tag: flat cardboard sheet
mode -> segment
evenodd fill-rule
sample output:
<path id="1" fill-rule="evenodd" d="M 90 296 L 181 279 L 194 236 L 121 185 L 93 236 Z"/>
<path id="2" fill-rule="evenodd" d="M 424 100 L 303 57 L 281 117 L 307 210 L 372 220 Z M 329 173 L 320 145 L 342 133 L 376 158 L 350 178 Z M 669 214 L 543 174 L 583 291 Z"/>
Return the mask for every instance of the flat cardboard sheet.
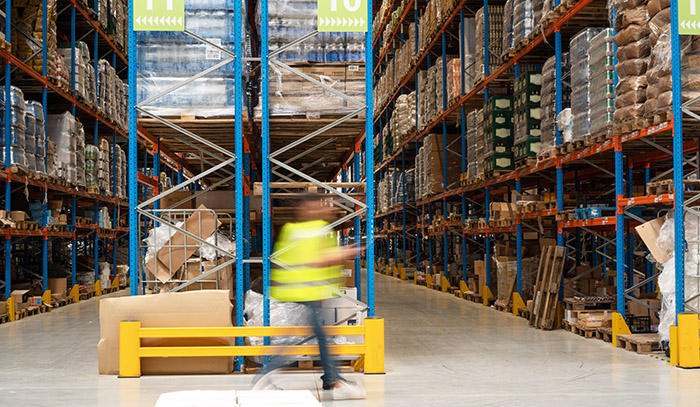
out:
<path id="1" fill-rule="evenodd" d="M 204 290 L 197 291 L 110 298 L 101 299 L 99 312 L 100 324 L 100 340 L 98 344 L 98 369 L 100 374 L 118 375 L 119 371 L 119 323 L 123 320 L 140 320 L 143 327 L 232 327 L 231 318 L 233 307 L 229 298 L 229 290 Z M 143 358 L 141 366 L 142 374 L 201 374 L 230 373 L 233 369 L 233 357 L 199 357 L 197 358 Z M 233 344 L 232 338 L 204 338 L 202 339 L 143 339 L 141 343 L 145 346 L 228 346 Z"/>
<path id="2" fill-rule="evenodd" d="M 656 261 L 664 265 L 669 259 L 665 251 L 660 249 L 657 243 L 660 229 L 665 221 L 665 217 L 659 217 L 661 218 L 654 219 L 636 227 L 635 229 L 653 256 Z"/>

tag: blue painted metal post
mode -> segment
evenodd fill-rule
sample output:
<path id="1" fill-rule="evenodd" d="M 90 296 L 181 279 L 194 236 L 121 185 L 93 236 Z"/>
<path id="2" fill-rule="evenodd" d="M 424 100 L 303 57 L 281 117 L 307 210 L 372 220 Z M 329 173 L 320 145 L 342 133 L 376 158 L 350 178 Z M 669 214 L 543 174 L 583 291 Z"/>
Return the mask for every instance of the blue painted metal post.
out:
<path id="1" fill-rule="evenodd" d="M 271 211 L 270 188 L 270 163 L 269 159 L 270 149 L 269 118 L 269 52 L 268 35 L 269 31 L 268 22 L 268 2 L 264 1 L 260 3 L 261 11 L 261 80 L 261 105 L 262 121 L 261 125 L 262 133 L 261 143 L 262 159 L 262 240 L 263 282 L 263 326 L 270 326 L 270 266 L 271 244 Z M 264 344 L 269 345 L 270 341 L 269 337 L 264 337 Z"/>
<path id="2" fill-rule="evenodd" d="M 441 33 L 442 48 L 442 112 L 446 111 L 448 102 L 447 97 L 447 67 L 446 42 L 445 31 Z M 443 118 L 442 123 L 443 159 L 443 166 L 442 170 L 443 174 L 443 193 L 447 193 L 447 124 L 445 118 Z M 450 279 L 451 276 L 448 271 L 448 263 L 449 251 L 448 236 L 447 232 L 448 228 L 444 226 L 443 235 L 443 274 L 446 278 Z M 447 221 L 447 202 L 445 197 L 443 194 L 442 205 L 442 210 L 443 222 Z"/>
<path id="3" fill-rule="evenodd" d="M 623 198 L 624 190 L 623 176 L 624 172 L 621 139 L 619 136 L 614 136 L 615 179 L 616 207 L 616 238 L 615 242 L 616 248 L 616 284 L 617 310 L 624 318 L 625 314 L 625 300 L 624 296 L 625 286 L 625 263 L 624 265 L 625 254 L 624 237 L 625 239 L 624 222 L 624 217 L 619 202 Z"/>
<path id="4" fill-rule="evenodd" d="M 685 311 L 685 288 L 684 283 L 685 279 L 684 266 L 685 249 L 684 228 L 684 218 L 683 161 L 682 93 L 680 39 L 678 27 L 678 1 L 671 1 L 671 14 L 672 76 L 673 136 L 673 174 L 674 196 L 674 227 L 675 257 L 676 311 L 677 315 Z"/>
<path id="5" fill-rule="evenodd" d="M 401 147 L 402 179 L 402 192 L 403 190 L 402 199 L 402 245 L 403 263 L 403 267 L 406 268 L 407 266 L 406 249 L 406 238 L 407 240 L 406 231 L 406 179 L 405 158 L 405 154 L 404 147 Z"/>
<path id="6" fill-rule="evenodd" d="M 373 63 L 372 30 L 369 28 L 365 34 L 365 66 L 368 67 L 365 71 L 365 103 L 367 106 L 365 117 L 365 151 L 367 207 L 366 221 L 367 247 L 366 253 L 367 261 L 367 294 L 368 316 L 372 317 L 375 313 L 374 281 L 374 178 L 372 153 L 373 149 L 373 107 L 373 75 L 372 71 Z M 373 1 L 368 0 L 367 27 L 372 27 L 373 11 L 372 5 Z"/>
<path id="7" fill-rule="evenodd" d="M 626 255 L 626 272 L 627 282 L 626 286 L 630 287 L 634 285 L 633 258 L 633 235 L 630 229 L 629 221 L 622 225 L 618 225 L 618 227 L 622 227 L 626 234 L 626 241 L 625 245 Z M 633 188 L 632 184 L 633 176 L 633 168 L 628 156 L 627 184 L 627 197 L 629 198 L 633 196 Z M 623 220 L 624 222 L 624 215 Z"/>
<path id="8" fill-rule="evenodd" d="M 516 287 L 518 294 L 522 295 L 522 243 L 523 238 L 521 220 L 519 215 L 516 221 Z M 516 180 L 516 192 L 521 195 L 522 192 L 521 181 L 519 177 Z"/>
<path id="9" fill-rule="evenodd" d="M 361 253 L 357 252 L 355 256 L 354 265 L 354 273 L 355 285 L 357 289 L 357 300 L 361 301 L 362 295 L 361 261 Z M 355 146 L 352 169 L 353 175 L 353 182 L 360 182 L 361 176 L 361 143 L 357 143 Z M 354 219 L 354 242 L 357 246 L 361 244 L 361 217 L 357 215 Z"/>
<path id="10" fill-rule="evenodd" d="M 462 229 L 461 239 L 462 253 L 462 280 L 467 284 L 467 266 L 468 262 L 467 255 L 467 240 L 463 230 L 464 223 L 467 217 L 467 206 L 466 197 L 463 192 L 461 195 L 462 221 L 461 229 Z M 466 113 L 465 106 L 461 103 L 460 110 L 461 124 L 460 128 L 461 146 L 461 170 L 462 174 L 467 173 L 467 166 L 466 161 L 467 157 L 466 134 Z M 460 93 L 462 97 L 465 95 L 465 73 L 466 63 L 464 45 L 460 49 L 460 66 L 461 86 Z M 464 7 L 460 8 L 460 41 L 464 41 Z"/>
<path id="11" fill-rule="evenodd" d="M 4 278 L 5 286 L 5 299 L 11 298 L 11 254 L 12 250 L 11 243 L 11 237 L 5 233 L 5 254 L 4 258 L 5 274 Z M 11 167 L 11 126 L 5 124 L 4 128 L 5 140 L 5 169 L 8 174 Z M 5 12 L 6 16 L 5 25 L 5 32 L 7 43 L 11 42 L 11 1 L 6 1 L 5 6 Z M 4 207 L 8 214 L 11 210 L 11 178 L 7 176 L 5 186 L 5 203 Z M 5 95 L 11 95 L 11 64 L 6 60 L 5 69 Z M 4 123 L 11 123 L 11 109 L 4 109 L 5 116 Z"/>
<path id="12" fill-rule="evenodd" d="M 433 252 L 432 248 L 433 244 L 433 236 L 430 236 L 430 234 L 428 231 L 428 251 L 429 269 L 428 271 L 430 275 L 434 275 L 433 264 Z M 429 225 L 432 225 L 433 219 L 433 204 L 432 202 L 428 204 Z"/>
<path id="13" fill-rule="evenodd" d="M 45 235 L 42 242 L 42 266 L 43 290 L 48 290 L 48 239 Z M 47 87 L 42 87 L 42 105 L 44 121 L 43 123 L 44 129 L 44 151 L 46 152 L 48 147 L 47 126 L 47 114 L 48 92 Z M 42 228 L 46 228 L 48 224 L 48 210 L 47 206 L 48 198 L 48 190 L 46 186 L 43 189 L 42 212 Z M 48 0 L 42 0 L 42 39 L 47 39 Z M 48 73 L 48 64 L 47 60 L 48 46 L 48 41 L 42 40 L 42 76 L 47 77 Z M 44 167 L 46 170 L 46 154 L 44 154 Z"/>
<path id="14" fill-rule="evenodd" d="M 555 27 L 555 112 L 557 116 L 561 112 L 563 105 L 563 101 L 562 94 L 563 90 L 562 83 L 562 43 L 560 30 Z M 560 162 L 557 160 L 556 171 L 556 188 L 557 210 L 560 212 L 564 210 L 563 203 L 563 194 L 564 190 L 563 175 L 563 170 Z M 557 126 L 555 131 L 555 142 L 556 146 L 563 144 L 562 135 Z M 562 231 L 558 227 L 557 240 L 557 244 L 564 247 L 564 240 Z M 555 6 L 559 4 L 560 0 L 555 0 Z"/>
<path id="15" fill-rule="evenodd" d="M 343 247 L 347 247 L 348 243 L 347 229 L 343 227 L 341 230 L 341 243 Z M 348 180 L 348 172 L 347 165 L 343 163 L 341 171 L 341 182 L 347 182 Z M 345 193 L 349 190 L 345 188 L 341 188 L 341 192 Z"/>
<path id="16" fill-rule="evenodd" d="M 243 206 L 243 219 L 244 259 L 246 260 L 250 258 L 251 243 L 249 211 L 250 205 L 249 198 L 250 200 L 250 190 L 253 186 L 250 182 L 250 158 L 249 147 L 247 139 L 244 139 L 243 169 L 244 175 L 244 181 L 248 185 L 244 187 Z M 247 292 L 250 287 L 250 264 L 246 262 L 244 265 L 244 275 L 243 282 L 244 292 Z"/>
<path id="17" fill-rule="evenodd" d="M 485 256 L 486 280 L 485 284 L 491 289 L 491 240 L 490 233 L 487 231 L 485 235 Z M 487 186 L 485 189 L 485 220 L 488 228 L 490 216 L 490 190 Z M 480 285 L 484 282 L 479 282 Z"/>
<path id="18" fill-rule="evenodd" d="M 244 236 L 243 229 L 244 225 L 243 182 L 244 169 L 243 154 L 242 111 L 242 60 L 243 54 L 241 32 L 241 4 L 236 2 L 234 9 L 234 52 L 236 56 L 234 66 L 235 100 L 234 98 L 235 112 L 234 126 L 235 134 L 235 154 L 236 158 L 235 173 L 235 207 L 236 215 L 235 220 L 236 240 L 236 287 L 243 287 L 244 260 L 244 241 L 240 237 Z M 235 307 L 236 311 L 235 326 L 243 326 L 243 298 L 244 294 L 243 290 L 236 290 Z M 237 357 L 238 370 L 243 368 L 243 357 Z M 236 346 L 244 346 L 243 338 L 236 338 Z"/>
<path id="19" fill-rule="evenodd" d="M 129 128 L 128 151 L 128 167 L 129 211 L 128 215 L 129 219 L 129 252 L 130 294 L 136 296 L 138 285 L 138 265 L 139 261 L 138 244 L 139 240 L 136 207 L 138 203 L 138 177 L 137 179 L 138 168 L 137 117 L 135 107 L 137 100 L 137 78 L 136 41 L 133 29 L 133 6 L 134 0 L 128 0 L 128 27 L 129 31 L 128 38 L 128 68 L 129 90 Z"/>
<path id="20" fill-rule="evenodd" d="M 76 284 L 77 276 L 77 251 L 76 228 L 76 221 L 77 203 L 77 199 L 75 194 L 72 195 L 71 218 L 71 222 L 73 234 L 72 240 L 71 257 L 72 255 L 71 268 L 71 287 Z"/>
<path id="21" fill-rule="evenodd" d="M 645 278 L 649 278 L 653 276 L 654 268 L 652 264 L 648 259 L 649 251 L 647 247 L 645 250 L 645 260 L 644 258 L 645 266 Z M 650 181 L 650 164 L 646 162 L 645 166 L 644 177 L 644 191 L 643 195 L 646 196 L 648 195 L 647 185 Z M 655 286 L 655 281 L 649 281 L 646 286 L 646 292 L 650 293 L 654 292 Z"/>
<path id="22" fill-rule="evenodd" d="M 177 166 L 177 183 L 178 185 L 182 183 L 183 181 L 183 175 L 184 157 L 183 153 L 178 153 L 178 155 L 180 159 L 180 161 Z"/>

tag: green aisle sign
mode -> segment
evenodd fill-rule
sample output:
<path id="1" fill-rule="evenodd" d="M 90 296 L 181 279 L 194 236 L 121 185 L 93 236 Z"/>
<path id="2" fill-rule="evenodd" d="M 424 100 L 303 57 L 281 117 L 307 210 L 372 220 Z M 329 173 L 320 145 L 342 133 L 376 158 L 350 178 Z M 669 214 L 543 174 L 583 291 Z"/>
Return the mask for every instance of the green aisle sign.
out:
<path id="1" fill-rule="evenodd" d="M 134 31 L 184 31 L 184 0 L 133 0 L 134 14 L 134 18 L 133 25 Z"/>
<path id="2" fill-rule="evenodd" d="M 366 32 L 368 28 L 367 25 L 367 0 L 317 0 L 318 18 L 318 32 Z"/>
<path id="3" fill-rule="evenodd" d="M 700 4 L 696 4 L 696 2 L 700 2 L 700 0 L 678 0 L 678 12 L 679 34 L 684 35 L 700 35 L 700 10 L 698 10 Z"/>

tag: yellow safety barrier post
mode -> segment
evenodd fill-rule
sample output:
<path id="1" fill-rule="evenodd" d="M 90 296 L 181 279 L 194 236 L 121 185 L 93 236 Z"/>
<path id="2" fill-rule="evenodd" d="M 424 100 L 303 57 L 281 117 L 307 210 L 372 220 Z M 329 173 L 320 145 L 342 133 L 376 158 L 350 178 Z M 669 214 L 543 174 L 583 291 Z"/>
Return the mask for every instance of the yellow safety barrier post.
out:
<path id="1" fill-rule="evenodd" d="M 95 295 L 97 296 L 101 296 L 102 294 L 101 284 L 101 280 L 97 280 L 94 285 L 95 291 Z"/>
<path id="2" fill-rule="evenodd" d="M 397 267 L 396 266 L 392 266 L 392 276 L 394 277 L 398 277 L 399 275 L 399 271 Z"/>
<path id="3" fill-rule="evenodd" d="M 682 368 L 695 368 L 700 367 L 700 343 L 698 314 L 686 313 L 682 313 L 677 316 L 677 350 L 678 352 L 677 365 Z"/>
<path id="4" fill-rule="evenodd" d="M 114 288 L 116 292 L 117 291 L 119 290 L 119 276 L 117 276 L 112 280 L 111 284 L 111 288 Z"/>
<path id="5" fill-rule="evenodd" d="M 484 284 L 483 289 L 483 305 L 485 306 L 489 306 L 489 300 L 494 297 L 493 296 L 492 292 L 488 286 Z"/>
<path id="6" fill-rule="evenodd" d="M 68 296 L 73 298 L 74 302 L 77 303 L 78 303 L 80 299 L 79 290 L 79 284 L 78 286 L 77 284 L 73 286 Z"/>
<path id="7" fill-rule="evenodd" d="M 365 342 L 364 365 L 364 374 L 384 374 L 384 353 L 385 349 L 384 334 L 384 320 L 376 318 L 369 318 L 364 320 L 365 333 L 364 344 Z"/>
<path id="8" fill-rule="evenodd" d="M 512 301 L 513 304 L 512 309 L 512 313 L 514 316 L 518 316 L 518 310 L 521 308 L 525 308 L 526 306 L 522 298 L 518 292 L 513 292 Z"/>
<path id="9" fill-rule="evenodd" d="M 678 366 L 678 326 L 670 326 L 669 349 L 669 354 L 670 358 L 669 363 L 673 366 Z"/>
<path id="10" fill-rule="evenodd" d="M 7 305 L 9 317 L 9 319 L 11 322 L 16 320 L 16 307 L 15 300 L 12 296 L 7 299 Z"/>
<path id="11" fill-rule="evenodd" d="M 414 284 L 418 285 L 418 271 L 417 267 L 415 273 L 414 271 L 414 276 L 413 280 Z"/>
<path id="12" fill-rule="evenodd" d="M 407 280 L 406 273 L 406 269 L 402 267 L 403 268 L 399 268 L 399 278 L 402 280 Z"/>
<path id="13" fill-rule="evenodd" d="M 51 290 L 45 290 L 41 298 L 42 304 L 49 305 L 53 304 L 52 303 L 52 295 Z"/>
<path id="14" fill-rule="evenodd" d="M 461 280 L 460 280 L 459 284 L 459 288 L 460 298 L 464 298 L 464 293 L 468 291 L 469 291 L 468 287 L 465 281 Z"/>
<path id="15" fill-rule="evenodd" d="M 120 366 L 119 364 L 120 372 L 119 377 L 141 377 L 140 350 L 141 339 L 140 335 L 141 321 L 121 321 L 119 335 L 120 341 L 119 356 Z"/>
<path id="16" fill-rule="evenodd" d="M 432 275 L 430 273 L 426 273 L 426 285 L 428 288 L 432 288 L 432 283 L 433 285 L 432 279 Z"/>
<path id="17" fill-rule="evenodd" d="M 443 275 L 441 277 L 441 291 L 446 293 L 451 286 L 451 285 L 448 279 Z"/>
<path id="18" fill-rule="evenodd" d="M 627 335 L 632 334 L 624 319 L 620 313 L 613 313 L 612 318 L 612 346 L 615 347 L 617 346 L 617 335 Z"/>
<path id="19" fill-rule="evenodd" d="M 139 377 L 141 373 L 141 358 L 148 357 L 156 358 L 177 357 L 222 357 L 284 355 L 318 355 L 318 345 L 268 346 L 179 346 L 141 346 L 141 338 L 182 338 L 247 337 L 296 336 L 312 336 L 315 328 L 294 326 L 286 327 L 201 327 L 143 328 L 140 321 L 120 321 L 119 344 L 120 377 Z M 359 355 L 361 360 L 356 365 L 357 369 L 363 364 L 365 374 L 384 374 L 385 345 L 384 330 L 384 320 L 377 318 L 364 319 L 364 324 L 357 326 L 332 326 L 323 328 L 329 336 L 364 336 L 364 344 L 329 345 L 329 353 L 339 355 Z"/>

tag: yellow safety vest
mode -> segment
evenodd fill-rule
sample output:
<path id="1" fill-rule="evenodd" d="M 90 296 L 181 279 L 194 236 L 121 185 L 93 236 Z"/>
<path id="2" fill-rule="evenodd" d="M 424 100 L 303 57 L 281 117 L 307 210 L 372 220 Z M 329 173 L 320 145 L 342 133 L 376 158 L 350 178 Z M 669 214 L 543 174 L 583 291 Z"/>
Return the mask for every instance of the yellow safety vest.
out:
<path id="1" fill-rule="evenodd" d="M 288 223 L 284 225 L 276 242 L 274 251 L 276 252 L 289 247 L 289 249 L 279 254 L 273 261 L 271 273 L 271 296 L 279 301 L 292 302 L 317 301 L 337 296 L 333 293 L 339 288 L 341 279 L 340 266 L 326 267 L 308 267 L 309 264 L 318 263 L 323 253 L 337 247 L 335 239 L 328 233 L 322 234 L 323 228 L 329 224 L 321 220 L 296 223 Z"/>

